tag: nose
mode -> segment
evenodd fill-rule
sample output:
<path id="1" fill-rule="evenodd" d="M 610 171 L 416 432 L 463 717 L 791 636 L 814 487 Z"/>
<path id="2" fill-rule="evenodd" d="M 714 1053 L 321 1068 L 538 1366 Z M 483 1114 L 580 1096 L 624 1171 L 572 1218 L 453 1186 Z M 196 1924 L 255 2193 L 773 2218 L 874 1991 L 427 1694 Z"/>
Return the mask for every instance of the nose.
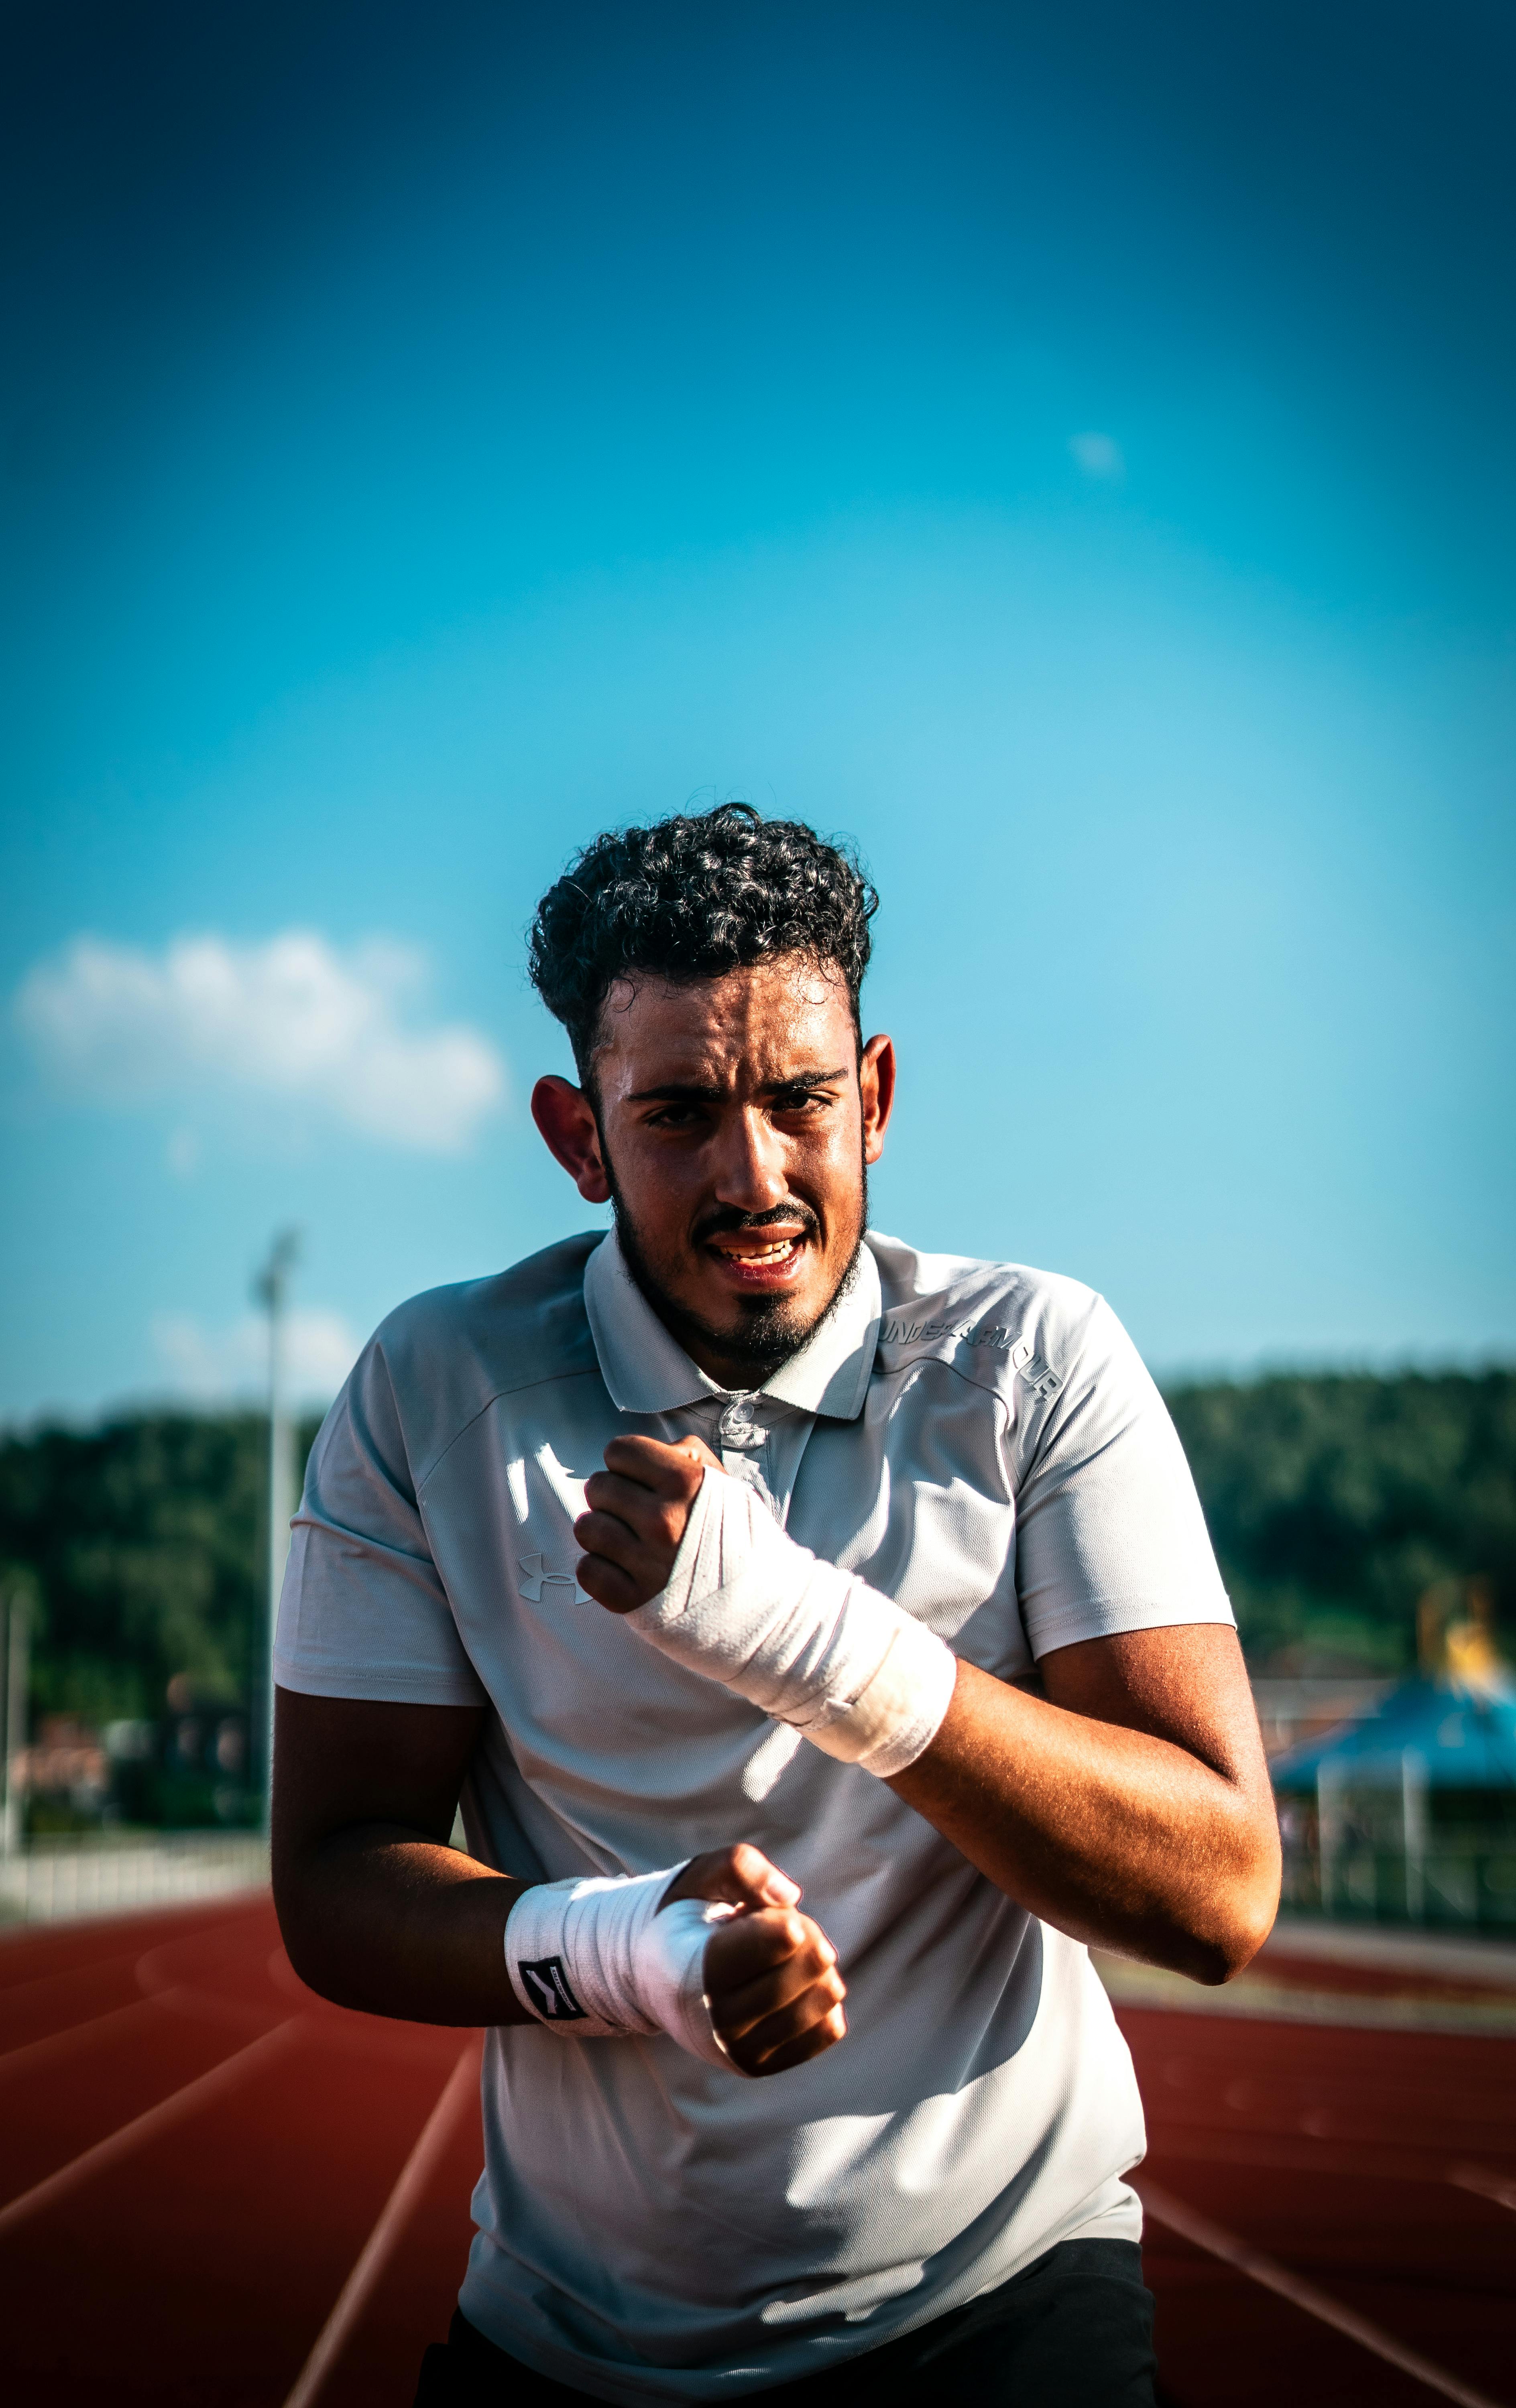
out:
<path id="1" fill-rule="evenodd" d="M 764 1112 L 745 1108 L 724 1117 L 717 1138 L 713 1166 L 716 1201 L 749 1213 L 771 1211 L 788 1195 L 783 1142 Z"/>

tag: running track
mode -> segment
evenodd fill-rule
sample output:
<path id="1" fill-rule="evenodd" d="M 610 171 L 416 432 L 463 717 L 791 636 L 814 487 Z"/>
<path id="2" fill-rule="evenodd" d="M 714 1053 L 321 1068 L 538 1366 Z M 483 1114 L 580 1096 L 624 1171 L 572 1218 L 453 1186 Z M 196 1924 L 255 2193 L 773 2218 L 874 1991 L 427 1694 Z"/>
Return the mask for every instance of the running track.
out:
<path id="1" fill-rule="evenodd" d="M 408 2408 L 423 2344 L 444 2334 L 470 2237 L 467 2200 L 479 2164 L 476 2036 L 384 2022 L 326 2007 L 291 1973 L 265 1896 L 31 1933 L 0 1942 L 0 2391 L 17 2408 Z M 1423 2408 L 1439 2398 L 1480 2408 L 1516 2408 L 1516 2042 L 1123 2007 L 1150 2116 L 1148 2277 L 1158 2298 L 1162 2380 L 1174 2408 Z"/>

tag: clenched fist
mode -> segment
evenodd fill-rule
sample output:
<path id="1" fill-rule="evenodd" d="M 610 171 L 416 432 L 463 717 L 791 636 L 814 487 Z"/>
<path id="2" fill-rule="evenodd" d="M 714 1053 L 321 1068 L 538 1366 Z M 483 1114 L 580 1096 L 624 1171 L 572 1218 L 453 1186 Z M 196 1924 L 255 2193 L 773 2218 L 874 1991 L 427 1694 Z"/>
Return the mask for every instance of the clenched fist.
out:
<path id="1" fill-rule="evenodd" d="M 715 2029 L 733 2062 L 751 2077 L 776 2074 L 819 2055 L 846 2036 L 845 1985 L 838 1970 L 836 1949 L 814 1920 L 797 1911 L 801 1889 L 756 1847 L 745 1842 L 695 1857 L 671 1883 L 659 1910 L 683 1897 L 729 1902 L 742 1911 L 712 1930 L 704 1960 L 704 1981 Z"/>
<path id="2" fill-rule="evenodd" d="M 594 1474 L 585 1485 L 586 1510 L 574 1523 L 575 1535 L 585 1553 L 576 1568 L 579 1584 L 608 1610 L 621 1614 L 634 1611 L 665 1588 L 707 1467 L 721 1469 L 715 1455 L 696 1437 L 671 1446 L 642 1437 L 613 1440 L 605 1452 L 606 1470 Z"/>

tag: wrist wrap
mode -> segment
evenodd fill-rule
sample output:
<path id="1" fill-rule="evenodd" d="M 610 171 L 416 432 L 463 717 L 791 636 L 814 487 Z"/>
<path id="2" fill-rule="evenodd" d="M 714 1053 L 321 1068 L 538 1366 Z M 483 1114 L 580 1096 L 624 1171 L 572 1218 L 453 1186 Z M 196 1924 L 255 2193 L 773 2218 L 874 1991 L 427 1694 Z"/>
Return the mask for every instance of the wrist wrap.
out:
<path id="1" fill-rule="evenodd" d="M 516 1997 L 536 2020 L 569 2039 L 666 2034 L 708 2064 L 737 2071 L 716 2035 L 704 1988 L 703 1963 L 711 1928 L 735 1912 L 729 1905 L 682 1899 L 660 1914 L 659 1901 L 681 1867 L 640 1876 L 573 1879 L 536 1885 L 522 1895 L 508 1916 L 504 1938 L 508 1971 Z"/>
<path id="2" fill-rule="evenodd" d="M 796 1729 L 826 1754 L 885 1778 L 906 1770 L 934 1740 L 951 1698 L 957 1661 L 940 1639 L 856 1576 L 825 1562 L 786 1536 L 751 1488 L 708 1466 L 665 1590 L 623 1618 L 640 1638 L 689 1670 L 710 1678 Z"/>

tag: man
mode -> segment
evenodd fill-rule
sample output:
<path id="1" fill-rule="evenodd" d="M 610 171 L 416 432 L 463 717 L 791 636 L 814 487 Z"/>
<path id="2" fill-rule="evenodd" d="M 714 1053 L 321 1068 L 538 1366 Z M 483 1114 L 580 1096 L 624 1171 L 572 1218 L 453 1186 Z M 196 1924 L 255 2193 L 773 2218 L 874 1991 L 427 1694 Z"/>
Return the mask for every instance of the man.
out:
<path id="1" fill-rule="evenodd" d="M 732 806 L 596 840 L 540 904 L 532 937 L 534 981 L 572 1038 L 580 1083 L 544 1078 L 532 1098 L 538 1129 L 588 1202 L 613 1205 L 611 1233 L 570 1239 L 500 1277 L 416 1298 L 382 1325 L 314 1448 L 280 1613 L 275 1894 L 293 1964 L 324 1995 L 376 2013 L 488 2028 L 478 2229 L 449 2346 L 429 2353 L 423 2401 L 693 2402 L 797 2386 L 832 2403 L 950 2398 L 1128 2408 L 1152 2398 L 1138 2202 L 1123 2178 L 1145 2146 L 1132 2066 L 1085 1950 L 1090 1942 L 1219 1983 L 1248 1962 L 1273 1919 L 1279 1859 L 1269 1788 L 1236 1634 L 1183 1458 L 1157 1393 L 1108 1307 L 1068 1279 L 913 1250 L 866 1230 L 865 1168 L 881 1154 L 895 1082 L 890 1039 L 863 1040 L 857 1007 L 875 898 L 854 864 L 807 829 Z M 445 1845 L 460 1796 L 470 1855 Z"/>

